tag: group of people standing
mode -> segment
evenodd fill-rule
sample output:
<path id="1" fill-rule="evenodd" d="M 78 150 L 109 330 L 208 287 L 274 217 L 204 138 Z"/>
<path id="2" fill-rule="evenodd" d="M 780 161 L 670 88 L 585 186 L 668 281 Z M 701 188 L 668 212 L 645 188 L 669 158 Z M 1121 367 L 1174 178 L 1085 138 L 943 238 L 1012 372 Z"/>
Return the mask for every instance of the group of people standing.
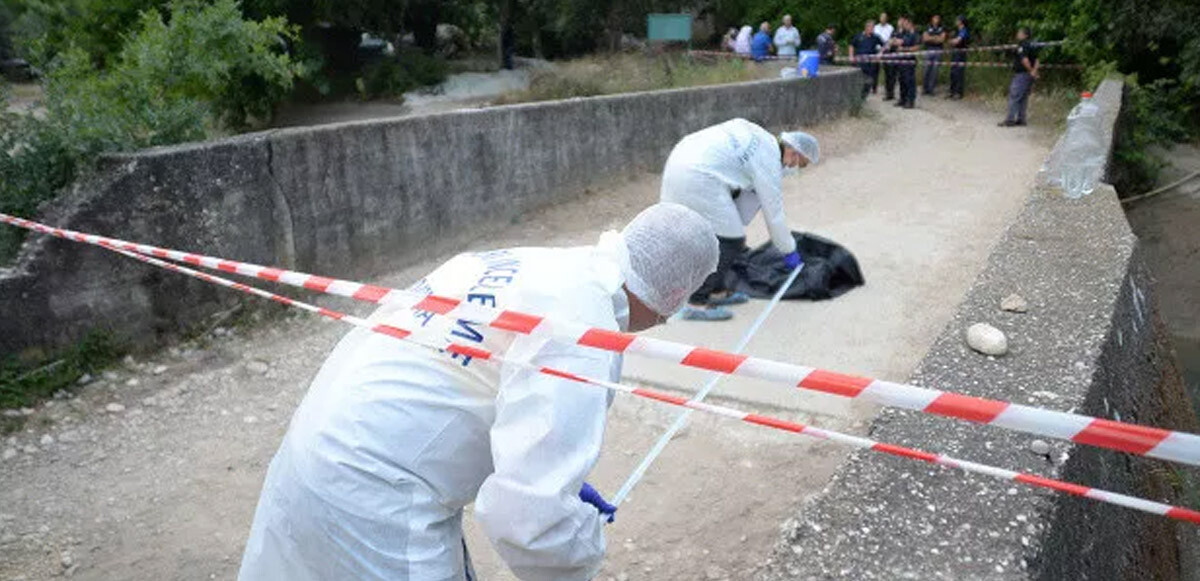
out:
<path id="1" fill-rule="evenodd" d="M 900 16 L 897 28 L 888 23 L 888 14 L 884 11 L 877 20 L 870 19 L 865 22 L 863 30 L 854 36 L 849 45 L 849 56 L 864 72 L 863 97 L 878 93 L 879 76 L 882 68 L 885 84 L 885 100 L 895 100 L 897 84 L 900 94 L 895 106 L 911 109 L 915 107 L 917 88 L 916 73 L 918 51 L 925 65 L 922 86 L 924 96 L 936 95 L 940 65 L 947 51 L 950 56 L 950 84 L 948 98 L 954 100 L 964 98 L 967 51 L 974 39 L 965 16 L 957 16 L 953 33 L 943 27 L 940 15 L 934 13 L 924 31 L 918 35 L 914 20 L 908 15 Z M 1038 77 L 1038 47 L 1031 39 L 1030 29 L 1022 26 L 1016 33 L 1017 45 L 1013 53 L 1013 76 L 1009 90 L 1008 114 L 1000 126 L 1025 126 L 1028 101 L 1035 81 Z"/>
<path id="2" fill-rule="evenodd" d="M 966 62 L 966 51 L 973 39 L 965 16 L 956 17 L 956 30 L 951 33 L 943 27 L 940 15 L 934 14 L 924 31 L 919 34 L 913 17 L 904 15 L 899 18 L 897 28 L 890 25 L 888 13 L 883 12 L 878 20 L 870 19 L 865 22 L 863 30 L 852 39 L 850 45 L 850 57 L 858 63 L 865 76 L 863 91 L 863 97 L 878 92 L 879 76 L 882 68 L 885 84 L 885 100 L 895 100 L 897 84 L 900 90 L 896 107 L 915 108 L 917 90 L 916 73 L 918 52 L 923 51 L 925 66 L 922 90 L 926 96 L 934 96 L 937 90 L 938 74 L 944 51 L 951 50 L 950 99 L 963 99 L 965 88 L 965 67 L 960 64 Z"/>
<path id="3" fill-rule="evenodd" d="M 783 57 L 796 57 L 801 43 L 801 36 L 799 30 L 794 27 L 791 15 L 783 15 L 782 24 L 772 37 L 771 32 L 771 25 L 768 21 L 761 22 L 758 33 L 753 33 L 751 26 L 745 25 L 740 29 L 730 28 L 724 38 L 722 45 L 724 49 L 741 55 L 748 56 L 757 61 L 761 61 L 772 55 Z"/>

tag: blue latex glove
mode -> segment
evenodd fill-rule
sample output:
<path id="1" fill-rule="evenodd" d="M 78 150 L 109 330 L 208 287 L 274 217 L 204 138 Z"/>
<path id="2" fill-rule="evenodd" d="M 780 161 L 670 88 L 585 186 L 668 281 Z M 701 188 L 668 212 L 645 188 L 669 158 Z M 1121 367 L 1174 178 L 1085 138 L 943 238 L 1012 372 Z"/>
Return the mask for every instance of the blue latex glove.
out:
<path id="1" fill-rule="evenodd" d="M 615 519 L 615 514 L 617 507 L 609 503 L 588 483 L 584 482 L 579 494 L 581 500 L 586 503 L 593 505 L 601 514 L 607 516 L 607 522 L 612 523 Z"/>
<path id="2" fill-rule="evenodd" d="M 789 272 L 799 267 L 803 262 L 797 250 L 792 253 L 784 256 L 784 263 Z"/>

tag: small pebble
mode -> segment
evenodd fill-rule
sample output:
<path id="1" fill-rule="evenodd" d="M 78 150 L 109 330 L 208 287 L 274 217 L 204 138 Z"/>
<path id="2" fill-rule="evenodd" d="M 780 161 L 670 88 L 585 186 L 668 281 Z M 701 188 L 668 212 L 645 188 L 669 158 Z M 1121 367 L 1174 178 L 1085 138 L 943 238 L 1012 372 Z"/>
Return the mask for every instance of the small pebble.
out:
<path id="1" fill-rule="evenodd" d="M 1017 294 L 1011 294 L 1001 300 L 1000 307 L 1001 309 L 1009 312 L 1024 313 L 1028 311 L 1028 304 L 1024 298 Z"/>
<path id="2" fill-rule="evenodd" d="M 1001 356 L 1008 352 L 1008 345 L 1006 336 L 1002 331 L 986 323 L 976 323 L 968 328 L 966 338 L 968 345 L 973 349 L 986 355 Z"/>
<path id="3" fill-rule="evenodd" d="M 117 403 L 110 403 L 105 406 L 105 410 L 109 413 L 121 413 L 126 409 L 124 405 Z"/>
<path id="4" fill-rule="evenodd" d="M 1035 454 L 1042 455 L 1048 455 L 1050 451 L 1050 445 L 1046 442 L 1039 439 L 1034 439 L 1030 444 L 1030 448 Z"/>

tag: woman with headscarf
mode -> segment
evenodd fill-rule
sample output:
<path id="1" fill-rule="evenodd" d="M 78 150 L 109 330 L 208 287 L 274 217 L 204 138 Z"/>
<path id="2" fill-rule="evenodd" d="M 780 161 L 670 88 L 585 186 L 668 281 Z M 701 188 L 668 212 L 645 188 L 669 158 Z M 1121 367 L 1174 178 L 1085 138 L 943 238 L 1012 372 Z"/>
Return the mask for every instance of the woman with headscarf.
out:
<path id="1" fill-rule="evenodd" d="M 752 29 L 749 25 L 745 25 L 740 30 L 736 38 L 734 45 L 734 52 L 740 55 L 744 55 L 749 56 L 751 52 L 751 47 Z"/>

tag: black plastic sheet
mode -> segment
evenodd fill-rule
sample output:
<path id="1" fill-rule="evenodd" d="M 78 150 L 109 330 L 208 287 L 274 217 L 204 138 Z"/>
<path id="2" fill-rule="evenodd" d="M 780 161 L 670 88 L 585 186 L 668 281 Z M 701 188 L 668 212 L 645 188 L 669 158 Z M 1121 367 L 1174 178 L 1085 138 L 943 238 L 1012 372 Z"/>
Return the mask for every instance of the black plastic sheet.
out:
<path id="1" fill-rule="evenodd" d="M 804 269 L 783 296 L 783 299 L 825 300 L 837 297 L 858 286 L 866 284 L 855 256 L 842 246 L 828 239 L 805 233 L 793 232 L 800 253 L 805 263 Z M 783 257 L 770 242 L 748 252 L 731 266 L 725 288 L 743 292 L 754 298 L 772 298 L 790 274 L 783 262 Z"/>

